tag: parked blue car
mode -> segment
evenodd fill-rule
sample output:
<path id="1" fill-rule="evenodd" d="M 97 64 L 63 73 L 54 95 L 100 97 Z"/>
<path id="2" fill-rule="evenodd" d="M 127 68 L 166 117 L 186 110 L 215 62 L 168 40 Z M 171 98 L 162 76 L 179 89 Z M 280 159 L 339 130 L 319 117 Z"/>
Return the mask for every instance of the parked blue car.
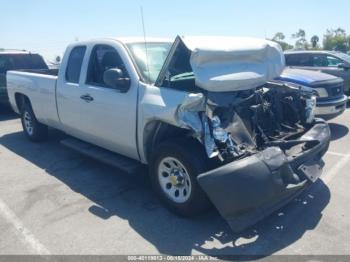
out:
<path id="1" fill-rule="evenodd" d="M 344 82 L 341 78 L 331 75 L 315 71 L 311 71 L 299 69 L 287 68 L 278 79 L 282 81 L 310 87 L 316 91 L 318 95 L 317 99 L 316 116 L 329 120 L 338 116 L 344 112 L 347 105 L 348 97 L 344 95 Z"/>

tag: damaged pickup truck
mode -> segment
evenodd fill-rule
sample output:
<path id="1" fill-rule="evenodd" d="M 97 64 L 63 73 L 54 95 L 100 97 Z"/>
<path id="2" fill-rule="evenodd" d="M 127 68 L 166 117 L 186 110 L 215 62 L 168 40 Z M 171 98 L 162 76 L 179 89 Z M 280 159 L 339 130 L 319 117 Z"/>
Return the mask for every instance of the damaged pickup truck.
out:
<path id="1" fill-rule="evenodd" d="M 316 95 L 311 88 L 271 80 L 281 75 L 285 65 L 284 56 L 278 44 L 265 40 L 246 38 L 212 37 L 177 37 L 175 41 L 156 39 L 113 39 L 76 43 L 68 47 L 58 74 L 52 71 L 10 71 L 7 76 L 10 101 L 14 110 L 22 116 L 23 129 L 27 137 L 33 141 L 40 141 L 47 138 L 48 126 L 59 129 L 76 138 L 150 167 L 150 177 L 155 190 L 166 206 L 178 214 L 186 216 L 196 215 L 207 209 L 212 202 L 234 231 L 240 231 L 252 225 L 286 203 L 318 179 L 324 165 L 322 158 L 329 146 L 330 130 L 324 120 L 315 118 Z"/>

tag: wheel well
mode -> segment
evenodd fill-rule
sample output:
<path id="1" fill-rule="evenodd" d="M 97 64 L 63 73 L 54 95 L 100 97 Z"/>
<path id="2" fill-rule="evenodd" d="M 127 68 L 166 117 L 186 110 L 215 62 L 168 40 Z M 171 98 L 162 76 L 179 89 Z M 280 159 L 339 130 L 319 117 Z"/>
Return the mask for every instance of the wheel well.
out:
<path id="1" fill-rule="evenodd" d="M 20 113 L 21 112 L 22 112 L 23 105 L 26 103 L 29 103 L 30 105 L 30 102 L 29 98 L 25 95 L 20 93 L 16 93 L 15 96 L 16 105 Z"/>
<path id="2" fill-rule="evenodd" d="M 166 141 L 166 140 L 173 139 L 179 137 L 188 137 L 189 139 L 193 139 L 191 136 L 191 131 L 186 129 L 177 127 L 166 123 L 161 121 L 152 121 L 145 126 L 144 133 L 144 138 L 143 145 L 145 149 L 145 154 L 147 162 L 150 161 L 154 151 L 158 145 Z"/>

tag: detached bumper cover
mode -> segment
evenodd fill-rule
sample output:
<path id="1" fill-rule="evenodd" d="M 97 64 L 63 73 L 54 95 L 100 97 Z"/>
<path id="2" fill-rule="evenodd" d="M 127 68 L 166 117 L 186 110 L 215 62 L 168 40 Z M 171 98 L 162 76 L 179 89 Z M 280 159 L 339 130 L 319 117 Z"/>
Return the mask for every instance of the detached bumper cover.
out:
<path id="1" fill-rule="evenodd" d="M 318 179 L 321 173 L 324 163 L 322 157 L 328 149 L 330 140 L 330 131 L 328 125 L 322 120 L 318 120 L 312 129 L 307 132 L 300 140 L 312 141 L 306 150 L 301 153 L 287 156 L 279 147 L 271 147 L 260 153 L 244 159 L 236 161 L 198 176 L 198 181 L 201 186 L 220 213 L 228 222 L 233 231 L 241 231 L 257 222 L 281 207 Z"/>

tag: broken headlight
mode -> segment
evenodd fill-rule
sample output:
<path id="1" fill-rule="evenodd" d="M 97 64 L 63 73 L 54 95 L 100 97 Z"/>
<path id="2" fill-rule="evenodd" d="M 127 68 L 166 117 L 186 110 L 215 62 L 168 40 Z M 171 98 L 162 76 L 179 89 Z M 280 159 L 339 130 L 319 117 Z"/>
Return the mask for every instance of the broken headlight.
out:
<path id="1" fill-rule="evenodd" d="M 214 116 L 212 120 L 213 135 L 214 139 L 222 143 L 226 143 L 229 137 L 228 133 L 221 127 L 221 121 L 219 117 L 218 116 Z"/>
<path id="2" fill-rule="evenodd" d="M 244 147 L 243 145 L 239 146 L 234 142 L 231 136 L 221 125 L 221 121 L 219 117 L 218 116 L 214 116 L 211 121 L 212 127 L 212 132 L 214 140 L 220 144 L 217 144 L 219 151 L 219 157 L 222 161 L 225 159 L 233 157 L 239 157 L 245 153 Z"/>

